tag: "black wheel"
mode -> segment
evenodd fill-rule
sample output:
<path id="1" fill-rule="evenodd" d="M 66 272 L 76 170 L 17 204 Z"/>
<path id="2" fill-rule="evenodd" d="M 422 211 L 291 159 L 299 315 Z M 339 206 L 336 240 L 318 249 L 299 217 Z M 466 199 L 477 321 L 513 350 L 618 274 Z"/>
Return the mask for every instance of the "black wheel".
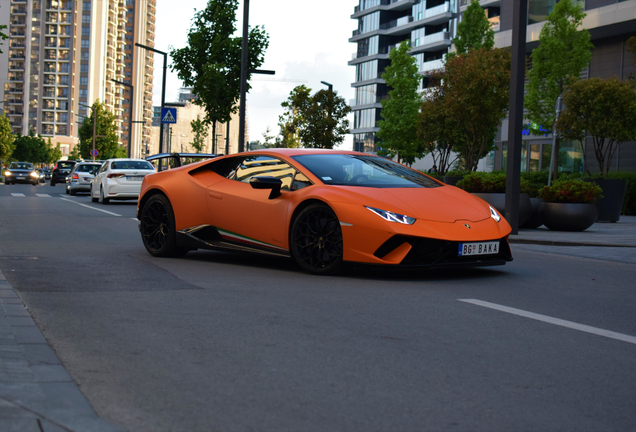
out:
<path id="1" fill-rule="evenodd" d="M 141 210 L 140 215 L 140 229 L 144 246 L 151 255 L 158 257 L 172 257 L 184 255 L 188 251 L 177 247 L 176 240 L 176 230 L 173 209 L 168 199 L 162 195 L 158 194 L 150 197 Z"/>
<path id="2" fill-rule="evenodd" d="M 110 199 L 104 197 L 103 187 L 100 187 L 100 193 L 99 202 L 101 202 L 103 204 L 108 204 L 110 201 Z"/>
<path id="3" fill-rule="evenodd" d="M 70 189 L 69 192 L 70 195 L 72 196 L 76 196 L 77 192 L 74 190 Z"/>
<path id="4" fill-rule="evenodd" d="M 55 184 L 56 184 L 54 180 L 52 179 L 50 183 L 51 186 L 55 186 Z"/>
<path id="5" fill-rule="evenodd" d="M 70 191 L 68 187 L 65 189 L 65 193 L 67 194 L 70 194 Z"/>
<path id="6" fill-rule="evenodd" d="M 297 218 L 293 222 L 290 234 L 290 245 L 291 255 L 302 269 L 311 273 L 323 275 L 334 274 L 341 268 L 343 261 L 343 242 L 341 229 L 339 221 L 332 209 L 328 206 L 323 204 L 312 204 L 301 211 Z"/>

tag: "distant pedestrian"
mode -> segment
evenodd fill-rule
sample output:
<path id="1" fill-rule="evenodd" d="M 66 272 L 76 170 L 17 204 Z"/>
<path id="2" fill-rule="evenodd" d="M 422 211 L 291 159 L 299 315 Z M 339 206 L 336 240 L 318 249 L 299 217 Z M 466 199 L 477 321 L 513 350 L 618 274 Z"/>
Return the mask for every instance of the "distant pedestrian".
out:
<path id="1" fill-rule="evenodd" d="M 428 170 L 428 173 L 435 174 L 437 174 L 437 169 L 436 165 L 432 165 L 434 166 Z"/>

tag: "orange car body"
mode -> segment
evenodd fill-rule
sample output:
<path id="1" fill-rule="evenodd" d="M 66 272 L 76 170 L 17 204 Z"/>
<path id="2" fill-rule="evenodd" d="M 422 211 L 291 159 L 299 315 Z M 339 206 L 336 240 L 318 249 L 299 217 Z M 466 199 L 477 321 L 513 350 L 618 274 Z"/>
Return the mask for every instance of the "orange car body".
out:
<path id="1" fill-rule="evenodd" d="M 166 195 L 172 205 L 176 230 L 183 235 L 204 226 L 214 227 L 228 244 L 243 245 L 248 251 L 251 246 L 263 252 L 289 256 L 290 246 L 290 227 L 297 211 L 309 202 L 320 202 L 329 206 L 335 213 L 341 225 L 344 261 L 381 265 L 401 265 L 416 245 L 411 241 L 395 241 L 391 247 L 385 246 L 385 253 L 377 253 L 391 239 L 433 239 L 446 244 L 468 242 L 500 241 L 503 250 L 498 259 L 484 260 L 479 257 L 465 261 L 466 265 L 497 265 L 512 260 L 507 241 L 511 228 L 503 217 L 497 222 L 491 215 L 491 209 L 486 202 L 458 188 L 438 182 L 439 187 L 427 188 L 381 188 L 328 185 L 292 157 L 300 155 L 330 153 L 357 155 L 362 153 L 328 150 L 272 149 L 241 154 L 252 156 L 264 155 L 281 159 L 306 176 L 314 184 L 294 191 L 281 191 L 278 197 L 270 199 L 268 190 L 255 189 L 248 183 L 229 179 L 207 168 L 209 164 L 217 162 L 219 158 L 200 162 L 146 176 L 143 182 L 139 199 L 138 211 L 151 194 L 160 193 Z M 413 224 L 394 223 L 386 220 L 364 207 L 377 208 L 417 218 Z M 445 264 L 461 265 L 465 263 L 454 257 Z M 432 260 L 422 265 L 440 264 Z M 220 158 L 241 157 L 235 154 Z"/>

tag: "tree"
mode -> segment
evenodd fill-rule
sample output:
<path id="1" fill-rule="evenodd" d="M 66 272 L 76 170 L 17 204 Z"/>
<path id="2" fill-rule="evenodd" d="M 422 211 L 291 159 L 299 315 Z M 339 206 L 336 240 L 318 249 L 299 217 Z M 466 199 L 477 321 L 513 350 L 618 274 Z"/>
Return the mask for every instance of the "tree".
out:
<path id="1" fill-rule="evenodd" d="M 48 140 L 47 146 L 49 155 L 47 163 L 52 164 L 56 163 L 56 161 L 60 160 L 62 157 L 62 153 L 60 143 L 58 143 L 54 148 L 52 145 L 50 137 Z"/>
<path id="2" fill-rule="evenodd" d="M 185 48 L 174 49 L 170 52 L 173 62 L 172 71 L 176 71 L 185 86 L 192 87 L 192 91 L 196 96 L 193 102 L 205 109 L 206 115 L 203 122 L 213 127 L 212 136 L 216 136 L 216 122 L 226 123 L 231 120 L 231 115 L 237 112 L 237 103 L 240 97 L 240 81 L 242 37 L 234 37 L 238 0 L 209 0 L 205 9 L 195 13 L 192 26 L 188 33 L 188 44 Z M 248 70 L 256 69 L 263 64 L 265 51 L 269 45 L 269 37 L 263 27 L 257 26 L 249 30 L 248 45 Z M 250 87 L 248 82 L 248 92 Z"/>
<path id="3" fill-rule="evenodd" d="M 383 120 L 378 121 L 379 130 L 376 135 L 382 141 L 380 154 L 391 157 L 398 156 L 397 160 L 410 165 L 425 153 L 417 134 L 418 114 L 421 102 L 421 98 L 418 91 L 421 78 L 418 74 L 415 58 L 409 55 L 410 44 L 404 40 L 400 45 L 390 52 L 391 65 L 387 66 L 382 76 L 389 88 L 389 99 L 381 100 Z"/>
<path id="4" fill-rule="evenodd" d="M 9 121 L 4 112 L 0 119 L 0 167 L 1 169 L 2 160 L 10 158 L 15 147 L 14 143 L 15 137 L 11 131 L 11 126 Z"/>
<path id="5" fill-rule="evenodd" d="M 431 154 L 438 174 L 444 176 L 456 159 L 451 160 L 455 143 L 461 139 L 458 125 L 452 114 L 448 109 L 449 105 L 445 101 L 444 96 L 440 94 L 432 98 L 428 98 L 422 102 L 420 110 L 418 126 L 418 135 L 422 142 L 426 153 Z"/>
<path id="6" fill-rule="evenodd" d="M 456 49 L 456 53 L 449 53 L 449 57 L 465 54 L 475 49 L 491 49 L 494 45 L 494 31 L 483 10 L 479 4 L 479 0 L 473 0 L 466 10 L 462 15 L 462 19 L 457 28 L 457 35 L 453 40 Z"/>
<path id="7" fill-rule="evenodd" d="M 192 130 L 193 136 L 193 140 L 190 144 L 195 148 L 196 153 L 201 153 L 206 146 L 205 141 L 209 134 L 209 126 L 204 122 L 198 118 L 190 122 Z"/>
<path id="8" fill-rule="evenodd" d="M 109 112 L 98 99 L 93 104 L 90 111 L 90 115 L 84 118 L 83 122 L 79 129 L 78 133 L 80 141 L 79 146 L 79 152 L 82 158 L 87 159 L 92 159 L 90 153 L 93 147 L 93 118 L 96 117 L 95 149 L 98 150 L 98 155 L 99 159 L 107 159 L 117 157 L 125 157 L 126 153 L 125 149 L 119 147 L 117 131 L 115 123 L 116 117 L 113 113 Z"/>
<path id="9" fill-rule="evenodd" d="M 556 118 L 555 105 L 558 98 L 563 92 L 566 86 L 579 80 L 581 72 L 589 63 L 593 46 L 590 41 L 590 33 L 586 30 L 577 31 L 586 15 L 579 6 L 574 6 L 570 0 L 560 0 L 554 7 L 541 31 L 539 39 L 539 46 L 531 53 L 532 67 L 527 73 L 528 80 L 527 91 L 524 102 L 524 106 L 527 110 L 527 117 L 531 122 L 531 131 L 536 134 L 545 133 L 540 131 L 541 127 L 552 131 Z M 554 151 L 558 154 L 559 139 L 557 135 L 556 143 Z M 558 167 L 555 163 L 555 175 Z"/>
<path id="10" fill-rule="evenodd" d="M 0 25 L 0 41 L 6 40 L 10 37 L 2 31 L 8 28 L 8 26 L 3 24 L 4 25 Z M 3 52 L 0 48 L 0 54 L 4 53 Z M 4 43 L 0 42 L 0 46 L 4 45 L 2 44 Z"/>
<path id="11" fill-rule="evenodd" d="M 267 126 L 265 131 L 262 135 L 263 139 L 263 143 L 262 145 L 267 148 L 272 148 L 277 147 L 280 141 L 276 139 L 275 135 L 272 134 L 270 126 Z"/>
<path id="12" fill-rule="evenodd" d="M 77 147 L 76 145 L 70 153 L 68 158 L 70 159 L 68 160 L 76 160 L 81 159 L 81 155 L 79 154 L 78 145 Z"/>
<path id="13" fill-rule="evenodd" d="M 632 83 L 620 81 L 616 78 L 604 79 L 593 78 L 573 83 L 567 87 L 564 96 L 564 100 L 566 108 L 559 118 L 556 126 L 559 133 L 564 137 L 583 141 L 587 135 L 591 136 L 599 169 L 599 173 L 602 177 L 609 172 L 612 160 L 619 143 L 636 140 L 636 90 Z"/>
<path id="14" fill-rule="evenodd" d="M 498 126 L 506 116 L 509 102 L 510 70 L 510 52 L 503 49 L 475 49 L 465 54 L 447 59 L 444 72 L 433 73 L 433 79 L 439 83 L 433 94 L 435 98 L 441 98 L 441 113 L 448 129 L 442 133 L 449 143 L 455 141 L 454 148 L 458 152 L 466 170 L 476 170 L 480 159 L 495 148 L 494 142 Z"/>
<path id="15" fill-rule="evenodd" d="M 346 101 L 331 90 L 321 90 L 311 96 L 311 89 L 301 85 L 292 90 L 289 99 L 280 105 L 287 110 L 279 118 L 279 124 L 283 138 L 282 142 L 287 146 L 299 144 L 307 148 L 323 148 L 330 149 L 340 144 L 349 130 L 349 122 L 345 117 L 352 111 Z"/>
<path id="16" fill-rule="evenodd" d="M 49 158 L 49 151 L 45 141 L 40 134 L 36 136 L 33 131 L 29 131 L 29 135 L 19 135 L 15 141 L 15 148 L 12 155 L 12 159 L 22 161 L 36 163 L 47 163 Z"/>

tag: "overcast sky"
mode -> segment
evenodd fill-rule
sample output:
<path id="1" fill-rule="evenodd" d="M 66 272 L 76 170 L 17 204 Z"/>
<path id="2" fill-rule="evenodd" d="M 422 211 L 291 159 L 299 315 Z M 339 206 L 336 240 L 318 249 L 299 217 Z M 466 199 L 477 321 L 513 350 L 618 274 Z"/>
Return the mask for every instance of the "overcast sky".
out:
<path id="1" fill-rule="evenodd" d="M 268 126 L 275 136 L 279 133 L 278 117 L 283 111 L 281 103 L 286 100 L 294 87 L 303 84 L 312 89 L 312 93 L 326 88 L 320 81 L 333 83 L 333 89 L 348 102 L 355 97 L 351 85 L 353 81 L 355 68 L 347 65 L 357 47 L 348 41 L 357 25 L 350 17 L 359 0 L 250 0 L 249 25 L 263 25 L 270 36 L 270 45 L 265 55 L 265 61 L 260 69 L 275 70 L 277 75 L 253 75 L 252 88 L 247 97 L 248 134 L 250 140 L 260 140 Z M 155 48 L 169 52 L 171 47 L 180 48 L 186 46 L 188 32 L 195 9 L 200 10 L 205 8 L 208 0 L 183 0 L 177 1 L 157 0 Z M 170 58 L 168 55 L 168 73 L 166 91 L 166 102 L 176 101 L 181 83 L 176 74 L 170 72 Z M 163 56 L 157 55 L 155 61 L 154 105 L 161 105 L 161 75 Z M 236 26 L 238 33 L 242 33 L 243 1 L 239 1 Z M 341 148 L 351 148 L 352 138 L 349 134 Z"/>

